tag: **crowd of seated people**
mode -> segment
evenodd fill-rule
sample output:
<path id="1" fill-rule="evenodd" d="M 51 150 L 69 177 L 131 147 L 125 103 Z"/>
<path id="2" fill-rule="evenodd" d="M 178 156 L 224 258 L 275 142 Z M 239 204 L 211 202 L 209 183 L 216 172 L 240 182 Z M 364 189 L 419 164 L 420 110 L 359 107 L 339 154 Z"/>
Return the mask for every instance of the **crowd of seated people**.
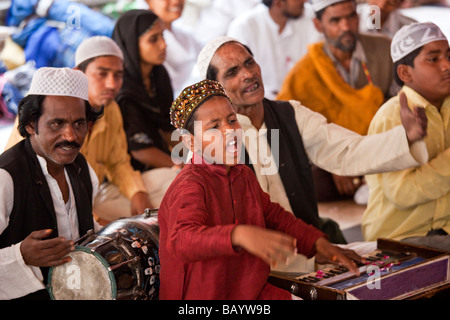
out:
<path id="1" fill-rule="evenodd" d="M 146 0 L 146 8 L 128 10 L 118 17 L 111 36 L 90 36 L 77 47 L 74 67 L 41 67 L 35 72 L 27 96 L 21 100 L 13 129 L 0 159 L 0 283 L 0 299 L 32 298 L 47 299 L 46 285 L 48 268 L 66 263 L 75 240 L 91 229 L 98 229 L 121 218 L 141 215 L 148 209 L 160 209 L 161 299 L 292 299 L 291 295 L 266 283 L 270 270 L 307 270 L 313 260 L 341 264 L 353 271 L 361 257 L 352 250 L 337 221 L 321 216 L 317 205 L 322 202 L 356 201 L 365 207 L 361 222 L 362 241 L 369 246 L 382 237 L 450 251 L 450 51 L 448 39 L 435 23 L 419 23 L 398 13 L 405 2 L 382 0 L 359 4 L 354 0 L 313 0 L 211 1 L 224 10 L 212 5 L 197 16 L 198 23 L 185 23 L 188 6 L 184 0 Z M 255 271 L 250 278 L 234 271 L 236 267 Z M 216 13 L 216 25 L 209 30 L 207 23 L 212 24 Z M 236 291 L 236 285 L 249 289 Z"/>

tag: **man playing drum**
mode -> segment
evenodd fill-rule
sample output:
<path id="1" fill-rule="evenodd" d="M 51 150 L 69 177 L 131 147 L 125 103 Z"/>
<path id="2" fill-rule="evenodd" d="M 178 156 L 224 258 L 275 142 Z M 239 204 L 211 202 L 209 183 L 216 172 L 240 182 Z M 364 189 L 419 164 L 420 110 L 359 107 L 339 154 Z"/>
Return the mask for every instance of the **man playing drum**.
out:
<path id="1" fill-rule="evenodd" d="M 19 103 L 19 130 L 24 139 L 0 155 L 0 284 L 0 299 L 48 299 L 49 295 L 45 289 L 48 267 L 60 265 L 70 260 L 67 254 L 74 249 L 74 240 L 85 234 L 89 230 L 100 227 L 94 221 L 92 214 L 92 203 L 98 187 L 97 176 L 80 152 L 90 125 L 95 121 L 97 116 L 92 110 L 88 100 L 88 82 L 86 76 L 80 71 L 64 68 L 41 68 L 34 74 L 28 95 Z"/>
<path id="2" fill-rule="evenodd" d="M 77 49 L 75 56 L 75 67 L 86 75 L 89 85 L 89 102 L 95 111 L 104 114 L 90 129 L 80 152 L 81 152 L 96 173 L 100 184 L 98 193 L 94 203 L 94 215 L 97 221 L 103 225 L 122 217 L 128 217 L 142 214 L 146 208 L 152 208 L 147 190 L 140 172 L 133 169 L 131 165 L 122 117 L 118 104 L 114 100 L 122 85 L 124 72 L 122 51 L 112 39 L 105 36 L 94 36 L 83 41 Z M 13 130 L 6 147 L 10 147 L 23 139 L 17 130 Z"/>

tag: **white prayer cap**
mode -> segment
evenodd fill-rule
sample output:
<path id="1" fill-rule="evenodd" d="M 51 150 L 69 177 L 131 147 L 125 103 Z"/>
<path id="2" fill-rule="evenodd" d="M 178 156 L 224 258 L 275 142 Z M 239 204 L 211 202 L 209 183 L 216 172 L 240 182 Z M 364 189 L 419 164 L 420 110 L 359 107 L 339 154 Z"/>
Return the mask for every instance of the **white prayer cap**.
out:
<path id="1" fill-rule="evenodd" d="M 79 98 L 88 101 L 88 80 L 84 73 L 78 70 L 66 68 L 41 67 L 35 72 L 33 76 L 28 94 L 38 95 L 67 96 Z"/>
<path id="2" fill-rule="evenodd" d="M 331 5 L 341 2 L 349 1 L 351 0 L 311 0 L 312 7 L 315 13 Z"/>
<path id="3" fill-rule="evenodd" d="M 447 40 L 447 39 L 438 26 L 430 22 L 420 23 L 416 22 L 404 26 L 394 34 L 391 44 L 391 56 L 394 63 L 406 56 L 415 50 L 431 42 L 442 40 Z"/>
<path id="4" fill-rule="evenodd" d="M 114 56 L 119 58 L 123 61 L 124 59 L 122 51 L 114 40 L 106 36 L 94 36 L 84 40 L 78 47 L 75 54 L 75 66 L 79 66 L 83 62 L 90 59 L 102 56 Z"/>
<path id="5" fill-rule="evenodd" d="M 216 51 L 224 44 L 228 42 L 234 42 L 232 41 L 240 42 L 232 37 L 225 36 L 221 36 L 211 40 L 203 47 L 198 56 L 197 62 L 197 66 L 201 79 L 206 79 L 207 70 L 212 59 Z"/>

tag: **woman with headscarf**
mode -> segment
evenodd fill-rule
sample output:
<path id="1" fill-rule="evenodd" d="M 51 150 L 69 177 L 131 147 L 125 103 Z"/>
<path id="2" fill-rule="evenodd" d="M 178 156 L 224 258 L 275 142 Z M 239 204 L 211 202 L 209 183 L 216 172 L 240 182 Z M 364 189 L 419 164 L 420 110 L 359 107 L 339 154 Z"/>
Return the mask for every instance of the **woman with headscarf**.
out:
<path id="1" fill-rule="evenodd" d="M 173 97 L 173 92 L 169 76 L 163 64 L 166 54 L 166 44 L 163 37 L 164 26 L 160 19 L 152 12 L 148 10 L 132 10 L 123 14 L 117 21 L 112 37 L 123 51 L 125 72 L 122 88 L 117 97 L 123 116 L 129 151 L 132 157 L 133 166 L 138 170 L 145 171 L 152 168 L 173 166 L 169 150 L 170 135 L 174 129 L 170 124 L 169 111 Z"/>

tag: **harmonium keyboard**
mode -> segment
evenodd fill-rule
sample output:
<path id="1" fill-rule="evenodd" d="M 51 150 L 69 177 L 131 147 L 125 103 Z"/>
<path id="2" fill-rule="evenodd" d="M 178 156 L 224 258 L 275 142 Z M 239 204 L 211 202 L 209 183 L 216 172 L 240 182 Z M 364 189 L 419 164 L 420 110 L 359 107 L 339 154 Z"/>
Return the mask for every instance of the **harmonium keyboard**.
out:
<path id="1" fill-rule="evenodd" d="M 396 300 L 425 298 L 430 297 L 443 290 L 450 290 L 449 253 L 387 239 L 377 239 L 377 250 L 367 255 L 362 255 L 366 262 L 358 264 L 359 276 L 350 272 L 344 267 L 329 265 L 312 273 L 292 276 L 291 274 L 271 273 L 268 281 L 274 285 L 287 290 L 299 297 L 306 300 Z"/>

